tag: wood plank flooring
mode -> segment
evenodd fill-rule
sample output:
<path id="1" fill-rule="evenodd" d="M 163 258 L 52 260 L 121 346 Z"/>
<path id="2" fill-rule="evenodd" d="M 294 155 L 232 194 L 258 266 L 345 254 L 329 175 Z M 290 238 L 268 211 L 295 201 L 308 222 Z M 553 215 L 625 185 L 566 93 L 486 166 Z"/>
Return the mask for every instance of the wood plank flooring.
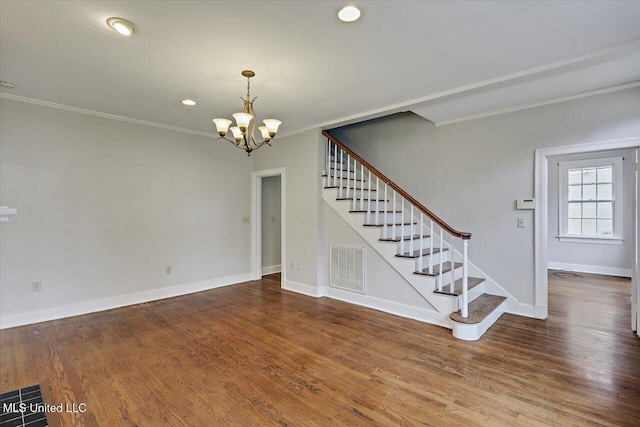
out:
<path id="1" fill-rule="evenodd" d="M 479 342 L 465 342 L 454 339 L 449 330 L 325 298 L 316 299 L 279 289 L 279 276 L 185 296 L 78 317 L 0 331 L 0 392 L 42 382 L 49 384 L 56 403 L 87 403 L 87 413 L 64 413 L 60 416 L 64 426 L 256 426 L 263 425 L 324 426 L 340 425 L 531 426 L 605 425 L 640 426 L 640 339 L 630 331 L 630 281 L 586 274 L 584 280 L 550 278 L 549 320 L 543 321 L 504 314 Z"/>

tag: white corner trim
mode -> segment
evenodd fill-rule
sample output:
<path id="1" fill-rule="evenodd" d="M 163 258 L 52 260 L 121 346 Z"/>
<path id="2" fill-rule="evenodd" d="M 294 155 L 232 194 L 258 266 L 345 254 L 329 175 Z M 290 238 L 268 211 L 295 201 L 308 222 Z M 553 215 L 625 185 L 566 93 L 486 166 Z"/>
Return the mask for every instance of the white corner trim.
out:
<path id="1" fill-rule="evenodd" d="M 434 122 L 435 127 L 440 127 L 462 122 L 474 120 L 493 116 L 515 112 L 527 109 L 535 108 L 578 99 L 624 90 L 640 86 L 640 82 L 633 82 L 631 83 L 625 84 L 597 90 L 577 94 L 559 98 L 553 98 L 548 100 L 532 103 L 522 104 L 514 106 L 501 108 L 489 111 L 460 117 L 452 119 Z"/>
<path id="2" fill-rule="evenodd" d="M 578 272 L 597 274 L 610 276 L 625 277 L 632 278 L 632 273 L 630 268 L 621 268 L 601 266 L 587 265 L 548 261 L 548 268 L 554 270 L 565 270 L 569 269 Z"/>
<path id="3" fill-rule="evenodd" d="M 262 268 L 262 275 L 267 275 L 281 272 L 281 265 L 271 265 L 273 266 L 263 267 Z"/>
<path id="4" fill-rule="evenodd" d="M 384 312 L 390 314 L 419 321 L 444 327 L 450 329 L 452 327 L 447 317 L 436 311 L 407 305 L 378 298 L 366 295 L 354 293 L 334 288 L 326 287 L 324 296 L 334 299 Z"/>
<path id="5" fill-rule="evenodd" d="M 285 280 L 283 283 L 283 289 L 290 291 L 317 298 L 323 296 L 323 292 L 321 288 L 289 280 Z"/>
<path id="6" fill-rule="evenodd" d="M 244 273 L 235 275 L 178 285 L 100 299 L 46 309 L 31 311 L 14 315 L 0 316 L 0 329 L 4 329 L 36 323 L 97 312 L 168 298 L 199 292 L 244 282 L 251 280 L 251 273 Z"/>
<path id="7" fill-rule="evenodd" d="M 114 120 L 167 130 L 213 138 L 217 138 L 218 134 L 211 133 L 185 128 L 154 122 L 117 115 L 62 104 L 46 101 L 11 94 L 4 92 L 0 92 L 0 98 L 1 98 L 57 109 L 88 115 Z"/>

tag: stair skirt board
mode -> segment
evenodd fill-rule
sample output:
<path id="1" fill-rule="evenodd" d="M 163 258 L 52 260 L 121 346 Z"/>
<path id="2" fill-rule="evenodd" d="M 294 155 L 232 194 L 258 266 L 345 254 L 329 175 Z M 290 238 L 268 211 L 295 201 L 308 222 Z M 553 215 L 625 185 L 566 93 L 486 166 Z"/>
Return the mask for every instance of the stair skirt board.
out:
<path id="1" fill-rule="evenodd" d="M 356 305 L 365 307 L 390 314 L 450 329 L 452 328 L 451 320 L 437 311 L 419 307 L 411 306 L 370 296 L 343 290 L 338 288 L 326 287 L 322 296 Z"/>

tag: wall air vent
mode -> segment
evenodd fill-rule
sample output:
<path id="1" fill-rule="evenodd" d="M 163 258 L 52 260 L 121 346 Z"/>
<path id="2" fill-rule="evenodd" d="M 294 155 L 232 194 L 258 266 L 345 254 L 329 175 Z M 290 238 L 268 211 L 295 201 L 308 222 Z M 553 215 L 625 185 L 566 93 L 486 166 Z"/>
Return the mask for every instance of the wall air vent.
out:
<path id="1" fill-rule="evenodd" d="M 365 249 L 362 247 L 356 247 L 331 244 L 330 249 L 330 286 L 349 291 L 361 293 L 365 293 L 365 286 L 364 261 Z"/>

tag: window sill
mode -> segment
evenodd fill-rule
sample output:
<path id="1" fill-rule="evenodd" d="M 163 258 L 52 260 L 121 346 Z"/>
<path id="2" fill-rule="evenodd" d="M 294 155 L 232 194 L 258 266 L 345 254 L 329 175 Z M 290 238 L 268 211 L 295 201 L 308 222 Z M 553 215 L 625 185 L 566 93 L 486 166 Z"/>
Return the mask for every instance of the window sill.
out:
<path id="1" fill-rule="evenodd" d="M 592 237 L 570 236 L 556 236 L 560 242 L 571 243 L 581 243 L 594 244 L 617 245 L 621 245 L 624 240 L 625 239 L 613 237 L 612 238 L 598 237 Z"/>

